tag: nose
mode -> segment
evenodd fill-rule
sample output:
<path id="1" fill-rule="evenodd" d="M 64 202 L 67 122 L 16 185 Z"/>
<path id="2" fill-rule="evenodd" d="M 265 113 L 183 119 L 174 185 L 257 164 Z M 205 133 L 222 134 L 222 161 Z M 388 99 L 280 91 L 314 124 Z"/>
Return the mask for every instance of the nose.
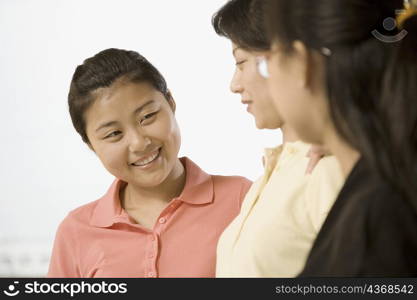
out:
<path id="1" fill-rule="evenodd" d="M 151 142 L 150 138 L 137 130 L 132 130 L 132 131 L 129 136 L 129 151 L 134 153 L 135 152 L 141 152 L 145 151 L 147 147 L 151 144 Z"/>
<path id="2" fill-rule="evenodd" d="M 230 89 L 232 93 L 242 93 L 243 91 L 243 86 L 242 86 L 240 81 L 241 81 L 240 75 L 238 70 L 236 70 L 234 74 L 230 83 Z"/>

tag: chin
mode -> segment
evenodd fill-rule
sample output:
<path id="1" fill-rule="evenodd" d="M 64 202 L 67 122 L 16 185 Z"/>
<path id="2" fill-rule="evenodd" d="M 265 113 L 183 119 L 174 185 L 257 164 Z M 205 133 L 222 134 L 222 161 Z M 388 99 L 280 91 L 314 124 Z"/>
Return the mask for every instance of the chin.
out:
<path id="1" fill-rule="evenodd" d="M 167 177 L 168 176 L 164 176 L 160 175 L 162 176 L 155 176 L 154 178 L 150 178 L 135 180 L 135 184 L 143 188 L 153 188 L 157 187 L 163 183 Z"/>
<path id="2" fill-rule="evenodd" d="M 264 121 L 260 120 L 256 120 L 255 118 L 255 124 L 258 130 L 259 129 L 266 129 L 267 127 Z"/>
<path id="3" fill-rule="evenodd" d="M 151 172 L 146 172 L 146 171 L 141 174 L 136 174 L 136 176 L 130 177 L 131 182 L 137 186 L 139 187 L 146 188 L 153 188 L 157 187 L 163 183 L 168 177 L 170 173 L 170 169 L 169 171 L 165 166 Z"/>
<path id="4" fill-rule="evenodd" d="M 271 130 L 275 129 L 279 129 L 281 126 L 278 125 L 273 123 L 269 123 L 264 121 L 256 121 L 256 127 L 259 129 L 267 129 Z"/>

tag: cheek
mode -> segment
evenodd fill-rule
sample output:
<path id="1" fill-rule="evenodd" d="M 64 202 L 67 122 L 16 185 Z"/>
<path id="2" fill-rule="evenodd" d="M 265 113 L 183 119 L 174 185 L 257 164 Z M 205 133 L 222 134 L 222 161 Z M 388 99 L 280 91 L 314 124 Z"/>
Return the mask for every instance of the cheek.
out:
<path id="1" fill-rule="evenodd" d="M 306 106 L 308 115 L 305 118 L 306 122 L 308 122 L 305 127 L 304 140 L 310 143 L 317 144 L 322 144 L 324 139 L 325 134 L 332 125 L 329 114 L 328 115 L 327 105 L 326 101 L 321 99 L 312 99 L 310 98 Z"/>
<path id="2" fill-rule="evenodd" d="M 297 96 L 297 93 L 294 89 L 291 82 L 279 69 L 275 68 L 271 68 L 270 73 L 270 77 L 268 80 L 268 88 L 271 96 L 273 100 L 274 105 L 284 119 L 288 119 L 293 112 L 293 110 L 297 107 L 297 103 L 294 101 Z"/>
<path id="3" fill-rule="evenodd" d="M 172 116 L 170 128 L 169 133 L 170 131 L 170 133 L 168 137 L 170 143 L 172 147 L 172 152 L 173 150 L 172 156 L 176 158 L 178 155 L 178 154 L 180 147 L 181 141 L 181 137 L 179 127 L 177 122 L 175 118 L 173 117 Z"/>
<path id="4" fill-rule="evenodd" d="M 253 97 L 260 92 L 260 87 L 261 79 L 259 75 L 257 73 L 255 66 L 254 66 L 248 62 L 248 64 L 242 72 L 241 74 L 241 78 L 240 82 L 243 87 L 245 91 L 249 93 L 251 97 Z"/>
<path id="5" fill-rule="evenodd" d="M 311 101 L 305 96 L 302 88 L 297 87 L 292 79 L 279 69 L 271 68 L 268 84 L 269 90 L 272 96 L 274 105 L 277 111 L 284 121 L 299 134 L 311 125 L 312 118 L 311 113 Z"/>
<path id="6" fill-rule="evenodd" d="M 125 151 L 124 152 L 125 147 L 123 147 L 121 143 L 116 145 L 116 144 L 111 144 L 96 148 L 96 153 L 103 165 L 107 170 L 109 172 L 116 177 L 120 177 L 122 172 L 127 165 L 127 157 Z"/>
<path id="7" fill-rule="evenodd" d="M 279 89 L 279 96 L 275 97 L 274 100 L 276 107 L 286 124 L 293 128 L 302 141 L 309 143 L 321 143 L 321 135 L 323 131 L 323 117 L 320 113 L 316 101 L 303 92 L 303 89 L 297 88 L 291 88 L 291 85 L 287 85 L 280 88 L 279 86 L 274 88 Z"/>
<path id="8" fill-rule="evenodd" d="M 250 98 L 253 102 L 255 109 L 260 113 L 267 115 L 271 115 L 271 106 L 273 106 L 273 102 L 270 91 L 268 89 L 268 82 L 258 74 L 256 70 L 251 69 L 246 72 L 245 77 L 243 81 L 245 85 L 245 90 L 249 95 Z"/>
<path id="9" fill-rule="evenodd" d="M 294 98 L 294 104 L 288 104 L 289 108 L 289 119 L 288 121 L 289 125 L 293 127 L 302 140 L 306 142 L 312 142 L 315 138 L 316 126 L 314 109 L 316 108 L 312 104 L 312 100 L 301 97 L 297 98 Z"/>
<path id="10" fill-rule="evenodd" d="M 165 112 L 159 116 L 159 118 L 149 129 L 148 133 L 151 138 L 164 144 L 166 150 L 169 155 L 176 156 L 179 150 L 180 145 L 181 141 L 179 128 L 175 118 L 173 114 L 169 112 Z"/>
<path id="11" fill-rule="evenodd" d="M 263 119 L 268 122 L 272 122 L 276 121 L 277 117 L 277 110 L 274 103 L 273 98 L 272 98 L 267 85 L 263 84 L 264 85 L 259 85 L 259 88 L 257 94 L 256 92 L 256 97 L 254 97 L 254 107 L 259 117 Z"/>

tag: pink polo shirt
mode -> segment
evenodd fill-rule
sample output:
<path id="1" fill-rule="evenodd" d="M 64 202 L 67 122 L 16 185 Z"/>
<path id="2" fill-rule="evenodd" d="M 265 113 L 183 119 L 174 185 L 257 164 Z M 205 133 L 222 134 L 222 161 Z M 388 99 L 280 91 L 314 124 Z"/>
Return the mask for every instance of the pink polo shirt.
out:
<path id="1" fill-rule="evenodd" d="M 126 182 L 116 179 L 106 194 L 100 199 L 73 210 L 62 222 L 57 231 L 48 273 L 48 277 L 215 277 L 216 247 L 219 236 L 227 226 L 239 213 L 242 201 L 252 182 L 242 177 L 230 176 L 216 176 L 207 174 L 187 158 L 180 158 L 186 170 L 186 180 L 184 189 L 180 196 L 171 200 L 162 212 L 152 230 L 132 222 L 125 210 L 120 205 L 119 190 Z"/>

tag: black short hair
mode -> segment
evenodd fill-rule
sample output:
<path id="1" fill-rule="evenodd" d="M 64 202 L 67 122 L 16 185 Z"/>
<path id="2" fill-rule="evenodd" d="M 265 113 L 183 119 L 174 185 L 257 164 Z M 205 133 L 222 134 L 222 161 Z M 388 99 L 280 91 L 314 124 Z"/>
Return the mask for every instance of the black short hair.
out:
<path id="1" fill-rule="evenodd" d="M 161 74 L 145 57 L 134 51 L 111 48 L 102 51 L 84 61 L 83 64 L 78 66 L 73 74 L 68 97 L 69 110 L 74 128 L 80 135 L 85 143 L 89 144 L 89 140 L 86 133 L 86 125 L 84 115 L 87 109 L 94 103 L 95 99 L 92 94 L 97 89 L 110 86 L 117 80 L 122 78 L 132 82 L 148 82 L 168 99 L 171 97 L 165 80 Z"/>
<path id="2" fill-rule="evenodd" d="M 215 13 L 212 18 L 212 24 L 216 33 L 229 39 L 241 48 L 251 51 L 265 51 L 270 49 L 270 41 L 264 29 L 264 0 L 232 0 L 228 2 Z"/>

